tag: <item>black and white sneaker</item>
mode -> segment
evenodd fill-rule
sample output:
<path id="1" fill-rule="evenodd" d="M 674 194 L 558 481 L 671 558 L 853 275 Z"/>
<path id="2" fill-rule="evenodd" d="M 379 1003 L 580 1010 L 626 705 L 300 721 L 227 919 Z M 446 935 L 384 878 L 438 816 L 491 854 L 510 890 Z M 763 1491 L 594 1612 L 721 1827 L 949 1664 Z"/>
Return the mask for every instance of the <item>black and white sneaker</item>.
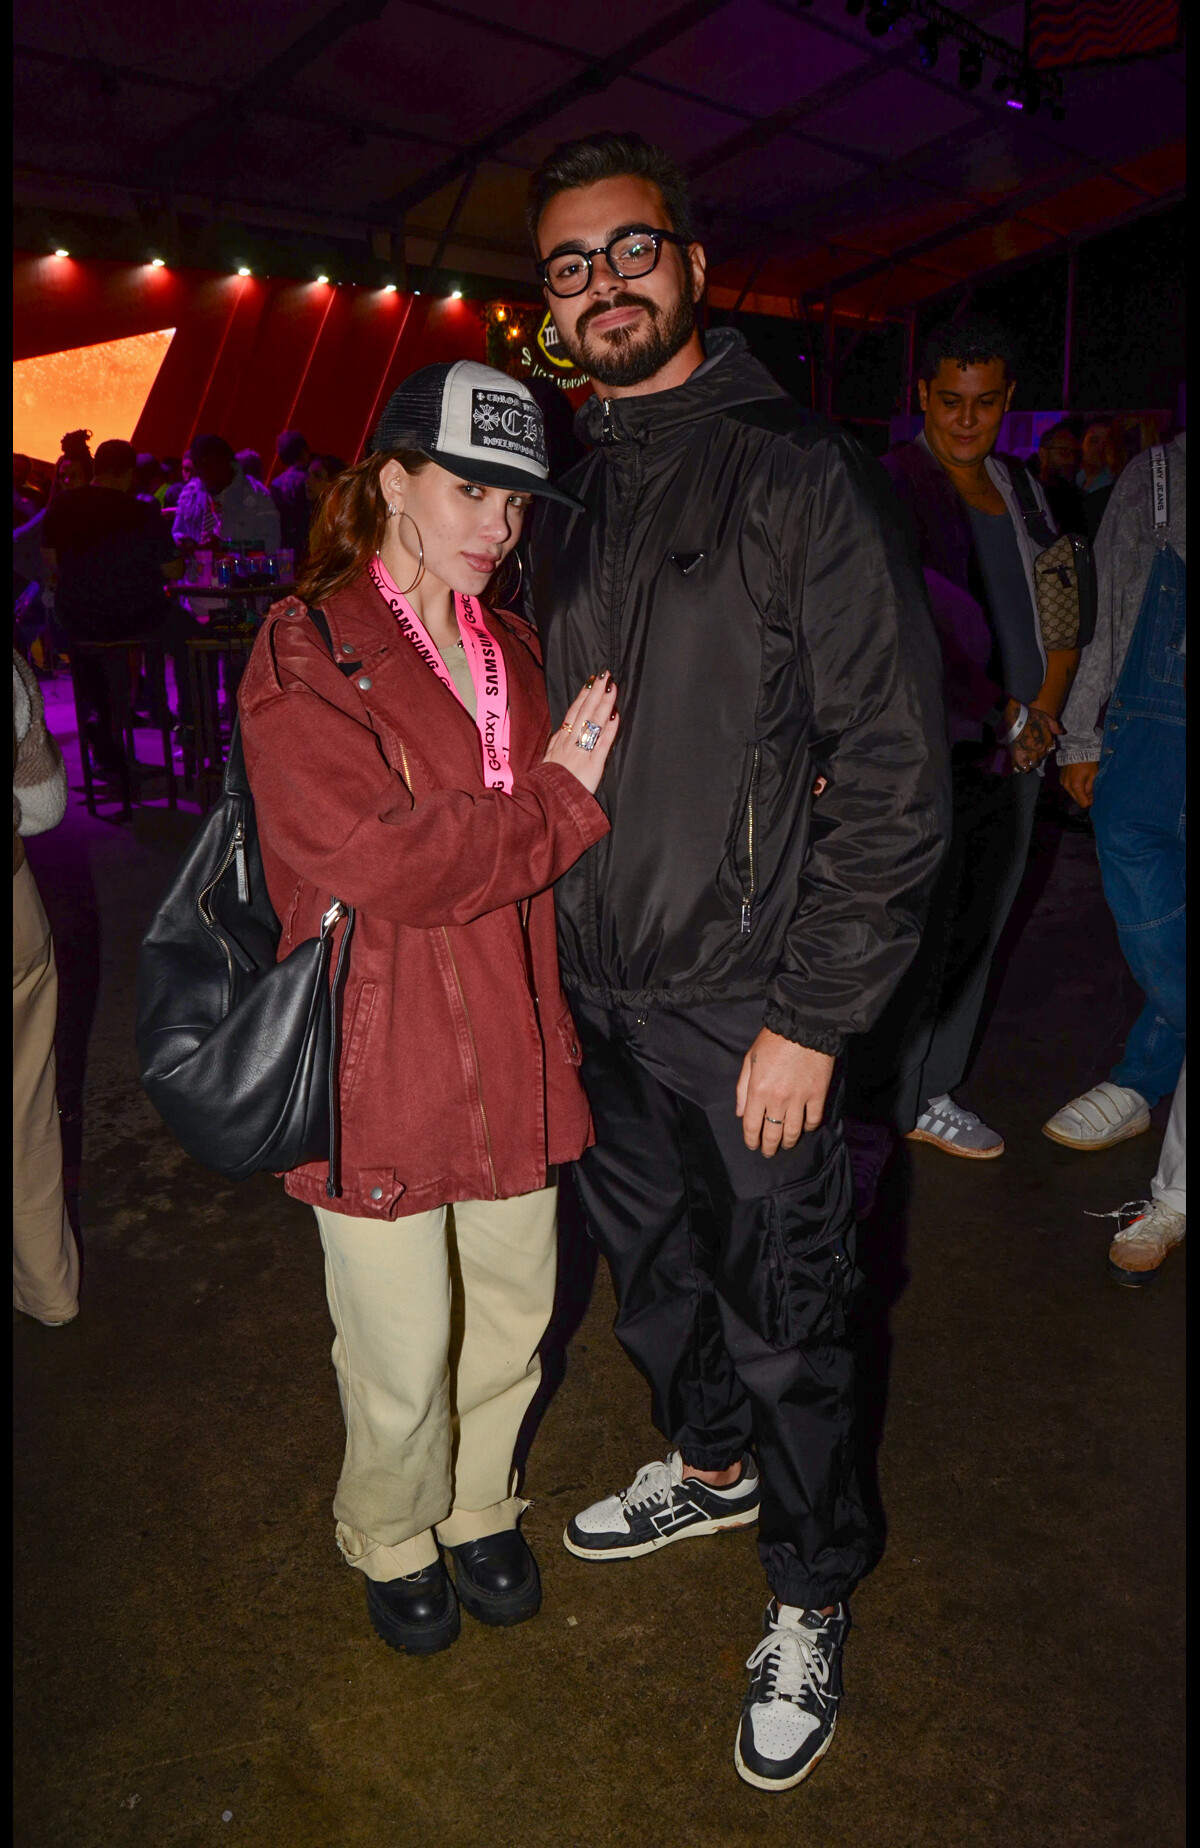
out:
<path id="1" fill-rule="evenodd" d="M 733 1484 L 719 1489 L 684 1475 L 680 1451 L 672 1451 L 665 1461 L 655 1461 L 641 1468 L 628 1490 L 591 1505 L 570 1521 L 563 1535 L 567 1551 L 584 1559 L 633 1559 L 684 1538 L 702 1536 L 752 1524 L 759 1516 L 760 1480 L 749 1454 L 742 1457 L 741 1474 Z"/>
<path id="2" fill-rule="evenodd" d="M 810 1774 L 832 1743 L 842 1685 L 842 1654 L 851 1619 L 844 1603 L 827 1619 L 815 1611 L 780 1605 L 773 1599 L 766 1611 L 764 1637 L 746 1661 L 752 1676 L 735 1743 L 735 1765 L 742 1780 L 763 1791 L 793 1788 Z"/>

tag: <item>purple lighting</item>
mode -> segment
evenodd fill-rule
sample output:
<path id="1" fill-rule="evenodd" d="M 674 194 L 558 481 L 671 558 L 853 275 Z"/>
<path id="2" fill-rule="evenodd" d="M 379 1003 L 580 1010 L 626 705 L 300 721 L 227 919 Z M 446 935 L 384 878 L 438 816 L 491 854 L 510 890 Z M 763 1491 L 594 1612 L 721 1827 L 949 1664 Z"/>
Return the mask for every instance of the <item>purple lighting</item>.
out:
<path id="1" fill-rule="evenodd" d="M 1025 105 L 1023 101 L 1015 98 L 1010 98 L 1006 100 L 1006 106 L 1012 109 L 1019 110 L 1023 110 Z"/>

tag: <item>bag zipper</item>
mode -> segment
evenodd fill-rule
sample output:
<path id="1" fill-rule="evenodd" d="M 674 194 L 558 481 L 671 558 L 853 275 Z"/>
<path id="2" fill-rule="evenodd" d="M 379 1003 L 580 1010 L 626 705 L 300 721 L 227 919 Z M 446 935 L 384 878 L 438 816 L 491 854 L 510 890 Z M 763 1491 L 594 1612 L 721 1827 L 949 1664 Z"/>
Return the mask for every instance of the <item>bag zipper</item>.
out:
<path id="1" fill-rule="evenodd" d="M 760 747 L 756 744 L 753 749 L 752 766 L 747 808 L 748 872 L 748 888 L 743 892 L 740 929 L 743 936 L 751 932 L 753 907 L 756 891 L 755 801 L 760 752 Z"/>
<path id="2" fill-rule="evenodd" d="M 244 822 L 239 820 L 235 828 L 234 834 L 212 878 L 198 896 L 197 909 L 202 922 L 221 947 L 226 959 L 231 1002 L 234 974 L 232 954 L 219 931 L 212 913 L 210 900 L 212 895 L 238 850 L 240 836 L 244 847 Z"/>
<path id="3" fill-rule="evenodd" d="M 340 1115 L 338 1107 L 338 1072 L 340 1049 L 341 995 L 355 913 L 334 896 L 321 920 L 320 935 L 323 940 L 343 916 L 346 922 L 330 987 L 330 1044 L 327 1083 L 329 1134 L 327 1173 L 325 1191 L 328 1199 L 340 1196 Z"/>
<path id="4" fill-rule="evenodd" d="M 248 903 L 250 898 L 245 848 L 245 828 L 243 820 L 239 820 L 236 825 L 234 835 L 234 853 L 236 868 L 237 892 L 240 903 Z"/>

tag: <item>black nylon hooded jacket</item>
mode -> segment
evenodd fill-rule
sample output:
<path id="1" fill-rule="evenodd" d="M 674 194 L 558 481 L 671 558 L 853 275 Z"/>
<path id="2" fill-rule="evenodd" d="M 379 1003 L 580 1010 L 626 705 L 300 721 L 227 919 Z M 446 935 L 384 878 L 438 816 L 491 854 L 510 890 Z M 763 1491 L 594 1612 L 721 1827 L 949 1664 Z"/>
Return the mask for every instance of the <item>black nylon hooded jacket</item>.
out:
<path id="1" fill-rule="evenodd" d="M 763 996 L 767 1027 L 810 1048 L 834 1054 L 875 1020 L 914 953 L 948 825 L 948 776 L 940 666 L 922 576 L 883 470 L 848 436 L 794 404 L 731 329 L 709 333 L 707 361 L 679 388 L 642 397 L 584 403 L 576 427 L 593 449 L 562 481 L 587 510 L 542 506 L 530 547 L 530 606 L 543 640 L 552 716 L 557 723 L 587 675 L 607 666 L 617 681 L 621 729 L 598 794 L 612 829 L 556 885 L 563 983 L 584 1001 L 637 1008 Z M 811 786 L 821 772 L 830 784 L 814 803 Z"/>

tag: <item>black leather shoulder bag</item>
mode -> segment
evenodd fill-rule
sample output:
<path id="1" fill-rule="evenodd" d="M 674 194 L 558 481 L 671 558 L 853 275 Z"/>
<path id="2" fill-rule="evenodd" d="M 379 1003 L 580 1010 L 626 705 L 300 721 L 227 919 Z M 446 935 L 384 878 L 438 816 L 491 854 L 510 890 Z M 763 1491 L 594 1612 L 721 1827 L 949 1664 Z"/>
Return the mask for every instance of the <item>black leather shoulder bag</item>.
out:
<path id="1" fill-rule="evenodd" d="M 275 959 L 282 928 L 267 892 L 239 725 L 235 723 L 220 799 L 201 824 L 143 938 L 138 967 L 136 1040 L 142 1086 L 188 1155 L 233 1180 L 264 1170 L 280 1172 L 327 1157 L 326 1195 L 340 1194 L 337 1082 L 341 998 L 356 913 L 332 895 L 318 935 L 297 945 L 281 963 Z M 308 612 L 329 647 L 329 630 L 322 611 Z M 337 923 L 345 920 L 332 981 L 330 969 Z"/>

